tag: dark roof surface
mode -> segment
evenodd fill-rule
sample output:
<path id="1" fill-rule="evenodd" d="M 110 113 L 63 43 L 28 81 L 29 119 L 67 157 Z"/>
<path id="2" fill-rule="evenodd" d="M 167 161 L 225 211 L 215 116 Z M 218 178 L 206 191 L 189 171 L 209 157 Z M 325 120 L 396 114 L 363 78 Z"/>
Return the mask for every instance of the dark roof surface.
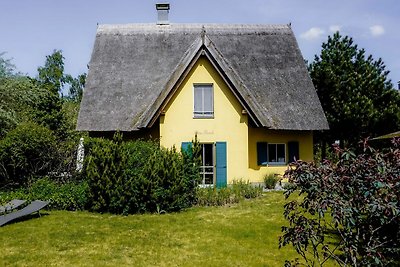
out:
<path id="1" fill-rule="evenodd" d="M 79 115 L 77 129 L 88 131 L 131 131 L 150 126 L 159 113 L 161 108 L 191 64 L 201 53 L 206 54 L 223 76 L 256 125 L 273 129 L 296 130 L 315 130 L 328 129 L 328 125 L 314 87 L 309 76 L 302 56 L 291 28 L 286 25 L 242 25 L 208 24 L 173 24 L 167 25 L 145 24 L 129 24 L 125 25 L 99 25 Z"/>

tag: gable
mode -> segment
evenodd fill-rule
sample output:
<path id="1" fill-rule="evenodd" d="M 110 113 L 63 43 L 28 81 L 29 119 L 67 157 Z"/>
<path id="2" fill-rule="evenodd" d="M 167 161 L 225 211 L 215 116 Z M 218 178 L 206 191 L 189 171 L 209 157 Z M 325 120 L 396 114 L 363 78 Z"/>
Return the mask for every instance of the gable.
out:
<path id="1" fill-rule="evenodd" d="M 225 25 L 205 24 L 151 25 L 135 24 L 133 25 L 111 25 L 99 26 L 91 61 L 77 126 L 77 130 L 102 131 L 113 130 L 132 131 L 148 127 L 153 123 L 165 103 L 190 69 L 202 49 L 207 52 L 214 66 L 219 72 L 230 88 L 255 122 L 256 126 L 274 129 L 307 130 L 327 129 L 328 125 L 292 31 L 287 25 Z"/>
<path id="2" fill-rule="evenodd" d="M 165 128 L 167 124 L 176 132 L 173 136 L 175 138 L 177 134 L 182 134 L 187 131 L 186 137 L 192 138 L 197 132 L 200 136 L 208 131 L 220 131 L 221 134 L 213 133 L 213 138 L 219 138 L 223 139 L 225 132 L 229 127 L 234 132 L 240 123 L 247 123 L 247 117 L 243 113 L 243 107 L 206 56 L 201 56 L 195 63 L 162 111 L 161 128 Z M 194 88 L 203 85 L 208 86 L 212 88 L 212 115 L 208 117 L 198 117 L 194 114 L 195 98 Z M 247 126 L 245 126 L 242 130 L 247 131 Z"/>

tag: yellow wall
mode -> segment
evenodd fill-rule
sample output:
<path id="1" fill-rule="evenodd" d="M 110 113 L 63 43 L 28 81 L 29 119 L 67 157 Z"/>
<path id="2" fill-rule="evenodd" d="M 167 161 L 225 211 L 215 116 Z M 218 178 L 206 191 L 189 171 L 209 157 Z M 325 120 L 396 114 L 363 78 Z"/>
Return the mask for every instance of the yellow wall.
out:
<path id="1" fill-rule="evenodd" d="M 300 158 L 307 161 L 312 160 L 313 156 L 312 145 L 312 132 L 308 131 L 303 132 L 295 131 L 276 131 L 248 126 L 248 120 L 247 115 L 242 114 L 243 108 L 209 61 L 205 57 L 201 57 L 188 74 L 168 104 L 159 120 L 160 144 L 165 147 L 176 146 L 179 150 L 182 142 L 191 141 L 196 134 L 200 143 L 214 143 L 218 141 L 227 142 L 227 180 L 229 185 L 235 179 L 244 179 L 253 182 L 262 182 L 265 173 L 283 173 L 287 166 L 274 167 L 268 166 L 257 166 L 257 154 L 256 147 L 257 142 L 264 141 L 271 143 L 286 143 L 290 141 L 299 141 Z M 214 94 L 214 118 L 193 118 L 194 94 L 193 85 L 198 83 L 213 84 Z"/>
<path id="2" fill-rule="evenodd" d="M 291 141 L 295 141 L 299 142 L 299 156 L 301 160 L 308 161 L 313 161 L 313 135 L 311 131 L 299 131 L 269 130 L 261 128 L 248 127 L 249 135 L 248 143 L 249 151 L 248 149 L 249 164 L 248 179 L 253 182 L 257 182 L 262 181 L 264 176 L 267 174 L 283 174 L 287 168 L 287 165 L 280 165 L 258 166 L 257 161 L 257 142 L 280 143 L 286 143 L 286 158 L 288 158 L 288 148 L 287 143 Z"/>
<path id="3" fill-rule="evenodd" d="M 247 142 L 248 138 L 247 115 L 242 115 L 242 108 L 240 104 L 209 61 L 205 58 L 201 57 L 189 73 L 169 103 L 165 110 L 165 115 L 160 117 L 160 144 L 165 147 L 170 147 L 174 145 L 179 149 L 182 142 L 192 140 L 196 133 L 199 141 L 204 143 L 222 141 L 227 142 L 227 179 L 229 184 L 234 179 L 246 178 L 247 174 L 248 157 Z M 200 118 L 193 119 L 193 108 L 194 104 L 193 85 L 197 83 L 212 83 L 214 91 L 214 118 L 210 119 Z"/>

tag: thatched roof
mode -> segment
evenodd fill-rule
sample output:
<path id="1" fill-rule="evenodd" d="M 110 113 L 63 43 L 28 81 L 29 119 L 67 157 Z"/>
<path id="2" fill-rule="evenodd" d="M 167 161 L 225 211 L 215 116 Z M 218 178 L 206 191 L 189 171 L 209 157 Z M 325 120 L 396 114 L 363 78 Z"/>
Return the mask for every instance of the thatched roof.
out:
<path id="1" fill-rule="evenodd" d="M 199 56 L 207 56 L 216 68 L 246 110 L 255 126 L 273 129 L 298 130 L 317 130 L 328 129 L 328 124 L 291 28 L 286 25 L 230 25 L 208 24 L 175 24 L 167 25 L 145 24 L 130 24 L 126 25 L 99 25 L 79 115 L 77 129 L 87 131 L 132 131 L 149 127 L 153 124 L 177 87 Z"/>

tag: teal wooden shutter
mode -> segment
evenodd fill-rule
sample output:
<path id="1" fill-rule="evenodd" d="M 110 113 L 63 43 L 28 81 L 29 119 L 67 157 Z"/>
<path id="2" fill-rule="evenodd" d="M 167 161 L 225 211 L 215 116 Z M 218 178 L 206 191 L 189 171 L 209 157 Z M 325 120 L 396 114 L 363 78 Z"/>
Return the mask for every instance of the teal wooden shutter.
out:
<path id="1" fill-rule="evenodd" d="M 289 164 L 290 162 L 294 162 L 295 160 L 299 160 L 299 142 L 295 141 L 290 141 L 292 142 L 288 142 L 288 152 L 289 156 L 288 160 Z"/>
<path id="2" fill-rule="evenodd" d="M 257 142 L 257 163 L 260 167 L 262 165 L 267 165 L 268 157 L 268 143 L 266 142 Z"/>
<path id="3" fill-rule="evenodd" d="M 181 147 L 181 151 L 186 153 L 190 155 L 188 156 L 192 156 L 193 153 L 192 148 L 192 142 L 182 142 Z"/>
<path id="4" fill-rule="evenodd" d="M 216 142 L 216 187 L 219 188 L 226 187 L 227 185 L 227 146 L 226 142 Z"/>

